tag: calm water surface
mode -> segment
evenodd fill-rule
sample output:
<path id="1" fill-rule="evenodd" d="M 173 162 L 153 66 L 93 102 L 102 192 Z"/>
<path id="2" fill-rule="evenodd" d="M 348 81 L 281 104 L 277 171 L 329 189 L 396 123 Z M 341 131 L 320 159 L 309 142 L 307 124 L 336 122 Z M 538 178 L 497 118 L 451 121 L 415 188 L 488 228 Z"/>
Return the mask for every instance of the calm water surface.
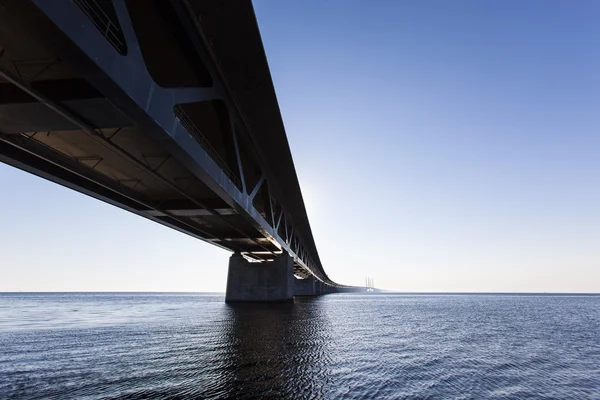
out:
<path id="1" fill-rule="evenodd" d="M 226 306 L 222 295 L 192 294 L 113 294 L 0 294 L 0 398 L 46 399 L 81 398 L 122 398 L 133 399 L 160 398 L 254 398 L 443 399 L 600 399 L 600 296 L 466 295 L 331 295 L 297 300 L 295 304 Z"/>

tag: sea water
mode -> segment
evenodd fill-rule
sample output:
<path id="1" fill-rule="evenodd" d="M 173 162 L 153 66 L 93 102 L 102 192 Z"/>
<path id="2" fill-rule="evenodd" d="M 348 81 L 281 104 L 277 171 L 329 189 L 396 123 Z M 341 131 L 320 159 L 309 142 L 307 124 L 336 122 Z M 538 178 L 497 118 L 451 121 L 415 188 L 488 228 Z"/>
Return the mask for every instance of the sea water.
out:
<path id="1" fill-rule="evenodd" d="M 516 295 L 332 294 L 310 298 L 297 298 L 294 304 L 225 304 L 223 294 L 110 293 L 0 294 L 0 398 L 31 399 L 191 398 L 356 399 L 600 399 L 600 295 Z"/>

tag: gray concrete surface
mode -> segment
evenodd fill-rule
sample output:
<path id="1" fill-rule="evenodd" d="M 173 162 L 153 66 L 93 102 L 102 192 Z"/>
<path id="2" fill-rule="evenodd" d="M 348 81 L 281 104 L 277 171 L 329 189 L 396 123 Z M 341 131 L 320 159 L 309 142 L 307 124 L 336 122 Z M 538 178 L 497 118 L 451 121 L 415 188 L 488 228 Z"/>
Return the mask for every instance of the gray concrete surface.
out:
<path id="1" fill-rule="evenodd" d="M 226 297 L 225 302 L 282 302 L 293 301 L 294 289 L 293 259 L 285 252 L 273 261 L 266 263 L 250 263 L 239 254 L 235 253 L 230 257 L 227 284 Z"/>
<path id="2" fill-rule="evenodd" d="M 294 278 L 294 296 L 312 296 L 316 294 L 315 285 L 315 280 L 314 275 L 310 277 L 305 279 L 300 279 Z"/>

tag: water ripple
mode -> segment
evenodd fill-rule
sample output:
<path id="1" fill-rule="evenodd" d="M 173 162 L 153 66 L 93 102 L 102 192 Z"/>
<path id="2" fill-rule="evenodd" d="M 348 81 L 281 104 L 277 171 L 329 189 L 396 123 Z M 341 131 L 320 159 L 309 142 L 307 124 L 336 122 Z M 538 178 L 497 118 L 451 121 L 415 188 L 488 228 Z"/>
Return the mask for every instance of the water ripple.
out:
<path id="1" fill-rule="evenodd" d="M 483 296 L 331 295 L 279 305 L 224 305 L 222 295 L 173 294 L 0 294 L 0 398 L 55 399 L 73 398 L 90 399 L 206 398 L 223 399 L 285 398 L 302 399 L 443 399 L 600 398 L 600 296 Z"/>

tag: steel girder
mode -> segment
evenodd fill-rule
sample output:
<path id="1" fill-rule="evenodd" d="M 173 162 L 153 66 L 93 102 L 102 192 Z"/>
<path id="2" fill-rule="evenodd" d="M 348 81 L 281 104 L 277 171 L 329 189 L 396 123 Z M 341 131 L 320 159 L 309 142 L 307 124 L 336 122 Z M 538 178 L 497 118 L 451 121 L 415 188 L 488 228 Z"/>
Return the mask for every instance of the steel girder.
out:
<path id="1" fill-rule="evenodd" d="M 158 85 L 148 70 L 132 21 L 129 7 L 135 7 L 136 1 L 115 0 L 113 3 L 118 25 L 109 23 L 103 32 L 97 24 L 90 23 L 90 12 L 97 12 L 95 0 L 33 0 L 35 7 L 65 35 L 68 41 L 57 41 L 51 37 L 41 39 L 56 52 L 57 56 L 80 69 L 88 81 L 113 105 L 119 109 L 148 135 L 159 142 L 196 177 L 217 194 L 237 213 L 242 216 L 281 251 L 287 251 L 301 270 L 314 276 L 324 284 L 342 289 L 351 287 L 337 284 L 329 279 L 322 266 L 315 248 L 305 245 L 305 240 L 294 224 L 294 217 L 279 199 L 283 197 L 247 122 L 233 93 L 212 52 L 189 0 L 172 1 L 173 9 L 213 80 L 209 87 L 166 87 Z M 184 232 L 213 244 L 219 245 L 196 226 L 182 222 L 179 216 L 186 213 L 163 209 L 149 200 L 145 200 L 121 185 L 116 186 L 92 168 L 67 160 L 36 142 L 27 135 L 0 134 L 0 160 Z M 193 122 L 189 122 L 179 106 L 192 103 L 215 100 L 222 101 L 226 106 L 230 121 L 230 128 L 235 150 L 236 172 L 220 160 L 208 143 L 202 143 L 202 132 L 194 132 Z M 97 134 L 97 127 L 91 126 L 70 111 L 62 108 L 4 71 L 4 77 L 91 135 Z M 247 179 L 240 154 L 240 140 L 250 148 L 261 169 L 261 176 L 257 183 Z M 35 24 L 40 13 L 23 14 L 23 23 Z M 263 205 L 257 205 L 255 201 L 259 192 L 263 193 Z"/>

